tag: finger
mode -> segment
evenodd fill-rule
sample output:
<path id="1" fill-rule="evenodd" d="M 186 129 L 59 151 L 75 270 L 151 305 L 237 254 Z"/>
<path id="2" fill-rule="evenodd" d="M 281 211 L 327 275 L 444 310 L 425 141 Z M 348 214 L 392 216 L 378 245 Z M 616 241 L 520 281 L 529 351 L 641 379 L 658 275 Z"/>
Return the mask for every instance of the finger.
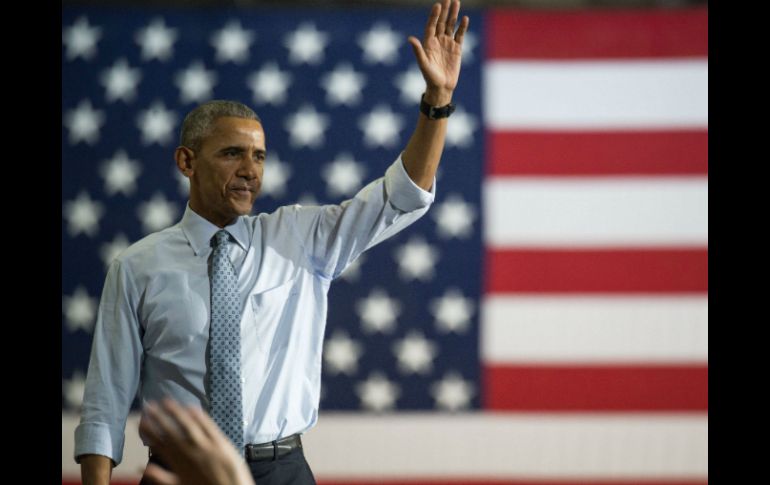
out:
<path id="1" fill-rule="evenodd" d="M 447 16 L 448 18 L 450 0 L 442 0 L 442 3 L 439 17 L 437 21 L 436 29 L 435 34 L 437 36 L 445 34 L 446 24 Z"/>
<path id="2" fill-rule="evenodd" d="M 162 439 L 161 431 L 159 429 L 157 423 L 148 413 L 144 412 L 140 420 L 139 427 L 140 434 L 145 437 L 148 441 L 150 445 L 153 445 Z"/>
<path id="3" fill-rule="evenodd" d="M 432 7 L 430 15 L 426 24 L 424 36 L 424 41 L 431 37 L 435 36 L 436 32 L 436 27 L 438 22 L 439 14 L 441 9 L 441 5 L 439 3 L 435 3 Z"/>
<path id="4" fill-rule="evenodd" d="M 181 483 L 178 477 L 174 474 L 153 463 L 149 463 L 144 473 L 144 477 L 151 483 L 158 485 L 180 485 Z"/>
<path id="5" fill-rule="evenodd" d="M 190 407 L 189 410 L 191 418 L 196 422 L 205 436 L 210 440 L 221 442 L 228 439 L 227 438 L 218 426 L 203 409 L 196 407 Z"/>
<path id="6" fill-rule="evenodd" d="M 183 440 L 182 435 L 183 433 L 176 423 L 176 421 L 169 416 L 166 411 L 159 406 L 154 402 L 149 402 L 145 408 L 148 416 L 152 419 L 154 423 L 161 442 L 164 441 L 170 441 L 177 442 Z"/>
<path id="7" fill-rule="evenodd" d="M 200 443 L 204 441 L 204 436 L 195 420 L 191 418 L 187 410 L 175 401 L 170 399 L 164 399 L 161 404 L 167 412 L 176 422 L 176 423 L 181 429 L 183 436 L 195 443 Z"/>
<path id="8" fill-rule="evenodd" d="M 454 34 L 455 27 L 457 20 L 459 11 L 460 3 L 461 1 L 457 0 L 452 2 L 450 11 L 446 25 L 446 29 L 445 33 L 450 36 Z"/>
<path id="9" fill-rule="evenodd" d="M 411 45 L 413 49 L 415 55 L 420 65 L 423 65 L 427 63 L 427 57 L 423 49 L 423 48 L 418 39 L 412 36 L 408 36 L 408 41 Z"/>
<path id="10" fill-rule="evenodd" d="M 464 16 L 461 22 L 457 32 L 455 36 L 455 41 L 462 45 L 465 33 L 467 32 L 469 24 L 469 16 Z"/>

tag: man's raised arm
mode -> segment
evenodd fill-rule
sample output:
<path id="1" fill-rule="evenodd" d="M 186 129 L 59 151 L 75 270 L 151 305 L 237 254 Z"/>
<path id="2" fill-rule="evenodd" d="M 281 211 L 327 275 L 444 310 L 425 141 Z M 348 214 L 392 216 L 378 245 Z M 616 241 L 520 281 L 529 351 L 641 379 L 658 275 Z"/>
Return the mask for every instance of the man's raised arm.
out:
<path id="1" fill-rule="evenodd" d="M 407 39 L 412 46 L 420 69 L 426 82 L 425 102 L 436 108 L 448 105 L 459 78 L 463 38 L 469 24 L 469 18 L 464 15 L 455 34 L 455 29 L 458 18 L 460 4 L 459 0 L 444 0 L 433 5 L 426 27 L 422 43 L 413 35 Z M 425 190 L 430 190 L 443 150 L 447 126 L 447 118 L 431 119 L 421 112 L 419 116 L 416 128 L 403 153 L 402 157 L 407 173 L 416 184 Z"/>

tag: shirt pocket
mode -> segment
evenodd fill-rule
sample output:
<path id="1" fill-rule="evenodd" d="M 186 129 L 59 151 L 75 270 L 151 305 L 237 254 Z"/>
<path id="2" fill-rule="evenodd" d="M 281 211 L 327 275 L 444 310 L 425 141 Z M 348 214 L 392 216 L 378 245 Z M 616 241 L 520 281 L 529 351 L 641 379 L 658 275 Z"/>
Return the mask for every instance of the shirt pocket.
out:
<path id="1" fill-rule="evenodd" d="M 257 345 L 264 350 L 282 348 L 288 346 L 290 322 L 286 322 L 284 317 L 288 312 L 288 307 L 296 303 L 294 298 L 297 292 L 294 278 L 274 287 L 249 295 L 253 313 L 253 321 L 257 338 Z M 282 324 L 288 328 L 282 329 Z"/>

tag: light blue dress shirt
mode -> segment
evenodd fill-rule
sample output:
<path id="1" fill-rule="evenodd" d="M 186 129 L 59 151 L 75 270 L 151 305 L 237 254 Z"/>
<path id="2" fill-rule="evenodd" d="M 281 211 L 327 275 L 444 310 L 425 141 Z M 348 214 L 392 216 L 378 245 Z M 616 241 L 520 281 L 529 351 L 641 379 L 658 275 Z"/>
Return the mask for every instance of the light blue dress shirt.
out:
<path id="1" fill-rule="evenodd" d="M 283 207 L 272 213 L 240 217 L 226 228 L 236 240 L 228 250 L 238 272 L 238 286 L 242 307 L 241 323 L 244 436 L 246 443 L 263 443 L 306 431 L 316 423 L 318 415 L 323 341 L 330 283 L 365 250 L 404 229 L 425 214 L 435 198 L 436 180 L 428 193 L 409 179 L 400 156 L 381 177 L 361 189 L 355 197 L 338 205 L 304 207 L 297 204 Z M 208 265 L 211 253 L 210 240 L 219 228 L 192 211 L 188 205 L 180 223 L 143 238 L 121 253 L 110 265 L 99 305 L 79 425 L 75 431 L 75 460 L 84 453 L 108 456 L 118 464 L 122 461 L 126 421 L 132 401 L 139 390 L 142 404 L 169 396 L 182 403 L 209 408 L 204 386 L 206 370 L 205 352 L 209 335 L 210 311 L 210 288 Z"/>

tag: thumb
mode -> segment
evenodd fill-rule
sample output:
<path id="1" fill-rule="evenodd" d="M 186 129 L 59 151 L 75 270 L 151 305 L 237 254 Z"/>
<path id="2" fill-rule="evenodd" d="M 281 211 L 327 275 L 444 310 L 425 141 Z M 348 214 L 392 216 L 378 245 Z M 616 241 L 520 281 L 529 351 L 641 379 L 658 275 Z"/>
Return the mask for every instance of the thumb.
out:
<path id="1" fill-rule="evenodd" d="M 420 42 L 417 38 L 413 36 L 409 36 L 407 40 L 412 47 L 416 58 L 417 58 L 419 64 L 423 65 L 427 62 L 427 58 Z"/>
<path id="2" fill-rule="evenodd" d="M 153 463 L 149 463 L 145 471 L 144 476 L 151 483 L 157 485 L 180 485 L 180 479 L 174 474 Z"/>

